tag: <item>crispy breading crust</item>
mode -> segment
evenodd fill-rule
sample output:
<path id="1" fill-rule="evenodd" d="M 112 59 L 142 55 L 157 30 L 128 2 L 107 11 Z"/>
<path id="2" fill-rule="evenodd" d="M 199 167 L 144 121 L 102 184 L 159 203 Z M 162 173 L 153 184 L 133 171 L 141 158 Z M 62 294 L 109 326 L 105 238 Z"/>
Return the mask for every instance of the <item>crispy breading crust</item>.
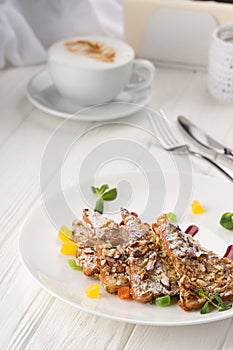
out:
<path id="1" fill-rule="evenodd" d="M 77 219 L 73 221 L 72 238 L 77 244 L 78 248 L 76 256 L 77 264 L 83 268 L 84 274 L 90 277 L 99 278 L 99 268 L 97 262 L 96 241 L 97 241 L 95 233 L 91 226 Z"/>
<path id="2" fill-rule="evenodd" d="M 85 221 L 91 223 L 96 232 L 97 240 L 96 250 L 97 252 L 97 262 L 100 272 L 100 280 L 105 290 L 106 290 L 110 293 L 117 293 L 119 287 L 124 286 L 129 286 L 129 274 L 128 263 L 127 242 L 125 238 L 125 231 L 123 227 L 111 220 L 97 213 L 93 213 L 86 209 L 83 213 L 83 217 Z"/>
<path id="3" fill-rule="evenodd" d="M 155 226 L 156 230 L 160 236 L 163 245 L 173 263 L 179 277 L 180 295 L 179 305 L 186 311 L 188 311 L 201 308 L 206 300 L 198 296 L 197 290 L 203 290 L 206 296 L 212 293 L 218 293 L 223 300 L 233 300 L 233 265 L 232 261 L 226 258 L 222 258 L 211 251 L 209 251 L 201 246 L 194 238 L 187 234 L 182 232 L 179 227 L 172 223 L 165 214 L 159 217 Z"/>
<path id="4" fill-rule="evenodd" d="M 121 209 L 121 215 L 128 233 L 129 239 L 128 248 L 130 272 L 130 282 L 133 299 L 144 303 L 153 301 L 157 297 L 163 295 L 174 295 L 178 294 L 178 288 L 176 271 L 175 271 L 169 258 L 159 242 L 159 236 L 151 230 L 150 226 L 141 222 L 141 220 L 133 215 L 127 209 Z"/>

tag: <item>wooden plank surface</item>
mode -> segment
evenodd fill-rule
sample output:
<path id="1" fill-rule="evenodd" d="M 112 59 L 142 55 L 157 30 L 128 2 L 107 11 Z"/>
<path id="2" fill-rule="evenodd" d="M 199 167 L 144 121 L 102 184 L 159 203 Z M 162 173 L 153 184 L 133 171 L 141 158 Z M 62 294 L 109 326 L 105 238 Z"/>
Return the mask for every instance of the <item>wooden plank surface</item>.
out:
<path id="1" fill-rule="evenodd" d="M 22 265 L 18 255 L 18 239 L 20 228 L 29 211 L 40 195 L 39 171 L 44 150 L 54 130 L 61 124 L 62 120 L 48 115 L 34 108 L 25 98 L 26 86 L 29 78 L 43 67 L 37 66 L 24 68 L 10 68 L 0 72 L 0 88 L 1 98 L 0 103 L 1 117 L 0 140 L 0 162 L 1 166 L 0 181 L 1 185 L 0 218 L 0 323 L 0 349 L 47 349 L 117 349 L 222 349 L 227 350 L 232 348 L 232 319 L 205 325 L 186 327 L 147 327 L 109 320 L 86 313 L 57 300 L 39 287 Z M 153 95 L 149 107 L 156 109 L 163 108 L 173 121 L 178 114 L 187 115 L 221 141 L 227 142 L 233 148 L 233 127 L 232 106 L 216 102 L 208 93 L 206 87 L 206 74 L 159 68 L 155 79 Z M 157 147 L 138 129 L 129 129 L 129 138 L 136 139 L 153 152 Z M 109 138 L 109 125 L 92 131 L 92 143 Z M 193 161 L 194 172 L 210 173 L 215 176 L 220 175 L 204 163 Z M 133 124 L 146 125 L 145 113 L 138 113 L 137 115 L 126 120 Z M 76 123 L 79 128 L 86 130 L 95 123 Z M 89 144 L 87 136 L 78 144 L 81 150 Z M 118 138 L 122 131 L 115 127 L 112 137 Z"/>

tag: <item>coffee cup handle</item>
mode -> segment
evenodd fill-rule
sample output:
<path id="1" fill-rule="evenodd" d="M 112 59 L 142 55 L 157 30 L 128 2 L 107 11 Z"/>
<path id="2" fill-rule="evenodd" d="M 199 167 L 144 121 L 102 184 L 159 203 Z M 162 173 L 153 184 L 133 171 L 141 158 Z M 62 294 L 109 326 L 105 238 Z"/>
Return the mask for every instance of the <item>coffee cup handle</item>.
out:
<path id="1" fill-rule="evenodd" d="M 135 59 L 133 62 L 132 74 L 139 69 L 144 69 L 148 71 L 148 77 L 144 80 L 140 82 L 134 83 L 130 83 L 126 86 L 126 90 L 129 91 L 135 91 L 144 89 L 150 86 L 152 83 L 153 82 L 156 70 L 155 67 L 150 61 L 142 59 Z"/>

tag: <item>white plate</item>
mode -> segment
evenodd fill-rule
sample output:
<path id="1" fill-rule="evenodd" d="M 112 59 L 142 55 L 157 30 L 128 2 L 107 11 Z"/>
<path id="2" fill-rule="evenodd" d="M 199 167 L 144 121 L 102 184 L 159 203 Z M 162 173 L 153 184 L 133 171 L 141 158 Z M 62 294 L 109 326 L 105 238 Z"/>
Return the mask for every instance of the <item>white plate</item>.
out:
<path id="1" fill-rule="evenodd" d="M 21 231 L 19 246 L 20 255 L 26 267 L 37 282 L 51 294 L 67 303 L 93 314 L 121 321 L 146 325 L 173 326 L 190 325 L 210 322 L 228 318 L 233 316 L 233 309 L 223 312 L 214 311 L 202 316 L 199 311 L 185 312 L 175 303 L 168 307 L 162 308 L 148 304 L 144 304 L 134 301 L 124 301 L 119 299 L 114 295 L 110 295 L 101 288 L 101 293 L 99 299 L 90 299 L 85 296 L 85 289 L 93 280 L 85 276 L 79 271 L 72 270 L 67 263 L 68 258 L 59 253 L 61 244 L 57 239 L 57 228 L 50 221 L 42 203 L 39 203 L 26 220 Z M 222 228 L 218 223 L 221 214 L 232 209 L 233 187 L 228 181 L 199 175 L 193 177 L 193 192 L 190 200 L 197 199 L 205 206 L 206 212 L 200 215 L 193 215 L 187 202 L 187 212 L 180 226 L 185 229 L 190 224 L 197 224 L 200 229 L 196 237 L 205 247 L 223 256 L 228 245 L 233 243 L 233 233 Z M 141 184 L 139 177 L 134 173 L 129 173 L 127 180 L 138 182 L 137 197 L 133 199 L 129 206 L 131 210 L 140 212 L 145 190 Z M 70 193 L 77 205 L 76 212 L 78 216 L 85 205 L 81 196 L 78 196 L 77 191 L 72 190 Z M 173 201 L 177 194 L 176 189 L 171 186 L 166 192 L 166 196 Z M 159 213 L 154 213 L 152 207 L 150 213 L 152 223 Z M 108 183 L 112 184 L 112 179 L 104 178 Z M 71 222 L 64 222 L 64 225 L 70 226 Z M 52 200 L 57 203 L 56 195 Z M 170 210 L 166 206 L 163 210 Z"/>
<path id="2" fill-rule="evenodd" d="M 73 116 L 74 120 L 87 121 L 105 121 L 122 118 L 130 115 L 138 111 L 147 104 L 150 100 L 152 92 L 152 86 L 136 92 L 132 94 L 125 92 L 120 93 L 114 101 L 98 106 L 86 108 L 77 104 L 76 104 L 62 96 L 56 89 L 53 84 L 48 71 L 42 71 L 32 77 L 27 86 L 27 97 L 32 104 L 39 109 L 49 114 L 64 118 L 69 118 Z M 135 83 L 144 79 L 143 75 L 135 72 L 130 80 Z"/>

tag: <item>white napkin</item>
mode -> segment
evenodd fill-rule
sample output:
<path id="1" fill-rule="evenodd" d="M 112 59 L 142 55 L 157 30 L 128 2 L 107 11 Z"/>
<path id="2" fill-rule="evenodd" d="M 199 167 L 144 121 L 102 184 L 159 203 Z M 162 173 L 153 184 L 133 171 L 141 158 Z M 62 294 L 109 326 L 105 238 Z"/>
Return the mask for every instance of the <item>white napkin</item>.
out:
<path id="1" fill-rule="evenodd" d="M 14 65 L 23 65 L 40 63 L 46 60 L 46 50 L 50 45 L 58 40 L 71 36 L 86 34 L 107 35 L 122 38 L 123 34 L 122 5 L 121 0 L 37 0 L 0 0 L 0 69 L 8 62 Z"/>

